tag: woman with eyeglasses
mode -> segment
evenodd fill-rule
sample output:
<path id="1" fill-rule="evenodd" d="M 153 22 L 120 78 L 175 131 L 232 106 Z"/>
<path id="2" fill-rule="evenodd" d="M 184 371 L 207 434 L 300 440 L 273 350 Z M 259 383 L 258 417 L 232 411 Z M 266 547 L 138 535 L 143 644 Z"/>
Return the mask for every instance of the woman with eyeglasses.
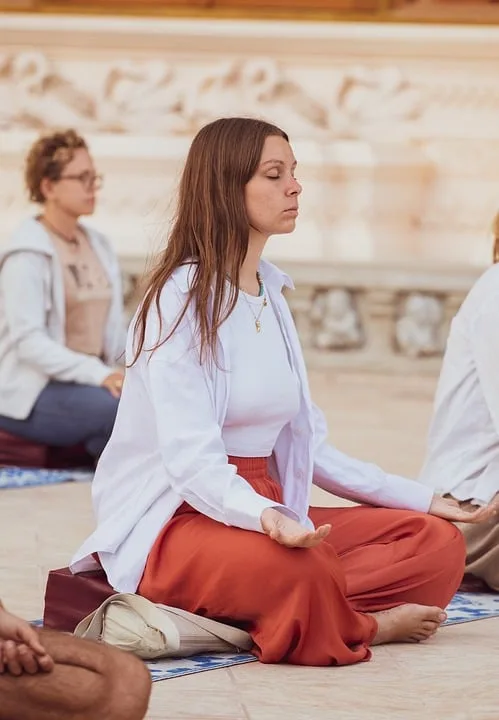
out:
<path id="1" fill-rule="evenodd" d="M 69 447 L 82 445 L 94 459 L 100 455 L 112 431 L 123 382 L 123 371 L 119 366 L 125 338 L 122 290 L 118 261 L 106 238 L 79 222 L 80 217 L 92 215 L 102 179 L 97 173 L 85 140 L 71 129 L 40 138 L 28 152 L 25 170 L 25 180 L 30 199 L 42 207 L 39 214 L 24 221 L 0 256 L 0 431 L 31 442 L 52 447 Z"/>

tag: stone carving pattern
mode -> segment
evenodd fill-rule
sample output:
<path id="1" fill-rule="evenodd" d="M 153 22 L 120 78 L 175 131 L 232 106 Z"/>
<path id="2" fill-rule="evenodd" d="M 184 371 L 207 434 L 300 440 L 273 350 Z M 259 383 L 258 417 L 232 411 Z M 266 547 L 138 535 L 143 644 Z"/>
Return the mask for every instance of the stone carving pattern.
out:
<path id="1" fill-rule="evenodd" d="M 315 347 L 322 350 L 344 350 L 358 348 L 363 345 L 364 340 L 361 322 L 356 306 L 353 294 L 344 288 L 333 288 L 326 291 L 319 292 L 313 300 L 310 312 L 310 319 L 313 327 L 312 336 L 312 342 Z"/>
<path id="2" fill-rule="evenodd" d="M 56 69 L 47 57 L 41 52 L 29 50 L 17 53 L 0 55 L 0 129 L 19 128 L 41 129 L 53 126 L 80 126 L 89 127 L 96 117 L 96 103 L 89 94 L 79 89 L 72 80 Z"/>
<path id="3" fill-rule="evenodd" d="M 383 134 L 392 138 L 395 129 L 419 117 L 424 110 L 420 92 L 407 81 L 396 67 L 374 69 L 359 67 L 340 71 L 337 83 L 319 100 L 315 99 L 302 84 L 288 77 L 282 68 L 271 58 L 255 58 L 248 60 L 230 60 L 197 72 L 196 76 L 187 80 L 182 76 L 182 68 L 160 59 L 145 61 L 119 60 L 103 63 L 98 75 L 98 87 L 86 87 L 83 76 L 73 77 L 70 64 L 63 66 L 36 49 L 0 54 L 0 129 L 19 128 L 39 129 L 75 125 L 82 131 L 163 135 L 191 135 L 203 124 L 223 115 L 249 115 L 267 117 L 291 130 L 295 135 L 312 131 L 331 137 L 369 137 Z"/>
<path id="4" fill-rule="evenodd" d="M 406 139 L 410 134 L 410 126 L 422 116 L 424 109 L 424 99 L 421 91 L 410 83 L 404 76 L 399 68 L 392 66 L 377 68 L 370 68 L 363 66 L 356 66 L 347 70 L 341 80 L 330 108 L 328 125 L 336 137 L 371 139 Z"/>
<path id="5" fill-rule="evenodd" d="M 401 314 L 396 323 L 395 330 L 396 346 L 400 353 L 409 357 L 415 358 L 438 355 L 443 351 L 442 328 L 444 317 L 443 302 L 437 297 L 416 292 L 409 294 L 402 303 Z"/>

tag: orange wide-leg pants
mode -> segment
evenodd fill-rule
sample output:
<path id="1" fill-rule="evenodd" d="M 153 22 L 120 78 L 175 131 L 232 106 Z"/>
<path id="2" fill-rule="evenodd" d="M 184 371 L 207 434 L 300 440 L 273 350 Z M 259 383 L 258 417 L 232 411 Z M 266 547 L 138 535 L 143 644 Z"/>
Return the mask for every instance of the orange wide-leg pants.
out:
<path id="1" fill-rule="evenodd" d="M 166 604 L 241 627 L 250 633 L 254 642 L 254 654 L 264 663 L 284 662 L 305 665 L 346 665 L 370 659 L 369 647 L 377 631 L 377 624 L 370 612 L 391 608 L 404 603 L 416 603 L 446 607 L 459 585 L 464 573 L 465 547 L 461 532 L 449 522 L 423 513 L 370 507 L 310 508 L 310 516 L 315 526 L 331 522 L 332 532 L 319 546 L 307 549 L 286 548 L 263 534 L 224 525 L 205 516 L 184 503 L 159 535 L 149 555 L 138 593 L 154 602 Z M 266 459 L 231 458 L 240 473 L 257 492 L 278 502 L 282 501 L 281 487 L 268 476 Z"/>

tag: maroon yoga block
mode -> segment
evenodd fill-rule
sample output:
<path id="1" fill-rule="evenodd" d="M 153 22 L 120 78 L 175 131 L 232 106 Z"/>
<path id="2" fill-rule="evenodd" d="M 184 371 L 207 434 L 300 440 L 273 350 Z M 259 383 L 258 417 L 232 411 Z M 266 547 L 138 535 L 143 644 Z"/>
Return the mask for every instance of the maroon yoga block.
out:
<path id="1" fill-rule="evenodd" d="M 48 458 L 48 449 L 46 446 L 36 443 L 30 441 L 0 430 L 0 466 L 37 467 L 46 467 Z"/>
<path id="2" fill-rule="evenodd" d="M 103 569 L 74 575 L 68 568 L 61 568 L 49 572 L 45 595 L 44 620 L 44 627 L 67 632 L 73 632 L 78 623 L 85 617 L 97 609 L 105 600 L 116 592 L 109 584 Z"/>
<path id="3" fill-rule="evenodd" d="M 0 430 L 0 466 L 61 469 L 72 468 L 94 468 L 94 459 L 87 453 L 82 445 L 67 447 L 51 447 L 22 438 Z"/>

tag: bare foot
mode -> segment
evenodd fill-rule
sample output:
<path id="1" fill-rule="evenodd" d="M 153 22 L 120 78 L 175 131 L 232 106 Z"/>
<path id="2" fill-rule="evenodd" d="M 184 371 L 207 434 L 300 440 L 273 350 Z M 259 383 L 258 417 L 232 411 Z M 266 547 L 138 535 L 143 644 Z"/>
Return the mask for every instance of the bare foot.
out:
<path id="1" fill-rule="evenodd" d="M 378 624 L 378 631 L 372 643 L 374 645 L 397 642 L 421 642 L 435 634 L 441 624 L 446 619 L 447 615 L 441 608 L 414 604 L 406 604 L 388 610 L 372 613 Z"/>

